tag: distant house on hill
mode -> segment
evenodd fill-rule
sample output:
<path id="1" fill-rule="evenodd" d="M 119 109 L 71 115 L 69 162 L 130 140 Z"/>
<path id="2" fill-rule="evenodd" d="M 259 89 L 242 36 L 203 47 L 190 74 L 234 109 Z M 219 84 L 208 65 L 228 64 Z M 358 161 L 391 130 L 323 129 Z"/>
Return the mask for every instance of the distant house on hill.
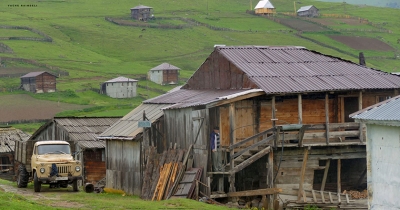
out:
<path id="1" fill-rule="evenodd" d="M 350 115 L 356 122 L 366 124 L 367 132 L 367 141 L 366 145 L 367 157 L 367 180 L 369 200 L 369 209 L 400 209 L 400 201 L 396 195 L 400 195 L 400 182 L 398 175 L 400 172 L 400 160 L 399 156 L 400 152 L 400 96 L 396 96 L 371 106 Z"/>
<path id="2" fill-rule="evenodd" d="M 305 6 L 301 7 L 298 11 L 297 9 L 297 16 L 306 17 L 315 17 L 319 16 L 319 11 L 315 6 L 311 5 L 307 6 Z"/>
<path id="3" fill-rule="evenodd" d="M 128 78 L 124 77 L 118 77 L 107 81 L 102 84 L 100 89 L 101 93 L 113 98 L 129 98 L 136 97 L 137 95 L 137 86 L 138 80 Z"/>
<path id="4" fill-rule="evenodd" d="M 262 0 L 258 2 L 258 3 L 254 9 L 255 9 L 255 14 L 258 14 L 271 15 L 275 13 L 275 8 L 269 0 Z"/>
<path id="5" fill-rule="evenodd" d="M 84 182 L 97 182 L 106 176 L 105 155 L 105 150 L 106 146 L 105 141 L 101 141 L 97 140 L 97 136 L 108 128 L 120 119 L 119 117 L 63 117 L 59 118 L 55 118 L 42 126 L 31 136 L 29 140 L 50 140 L 55 139 L 59 140 L 72 141 L 74 142 L 75 151 L 80 151 L 76 153 L 76 159 L 82 161 L 84 170 L 83 171 Z"/>
<path id="6" fill-rule="evenodd" d="M 142 5 L 140 5 L 130 9 L 131 11 L 131 17 L 134 19 L 138 20 L 145 21 L 153 17 L 153 8 L 151 7 L 146 6 Z"/>
<path id="7" fill-rule="evenodd" d="M 31 72 L 21 77 L 20 76 L 21 82 L 21 86 L 24 90 L 29 91 L 34 93 L 38 93 L 55 92 L 56 90 L 56 78 L 58 77 L 50 73 L 43 71 L 41 72 Z"/>
<path id="8" fill-rule="evenodd" d="M 148 73 L 148 79 L 158 84 L 164 85 L 169 84 L 177 84 L 179 79 L 178 77 L 180 68 L 179 68 L 168 63 L 163 63 L 151 69 Z"/>

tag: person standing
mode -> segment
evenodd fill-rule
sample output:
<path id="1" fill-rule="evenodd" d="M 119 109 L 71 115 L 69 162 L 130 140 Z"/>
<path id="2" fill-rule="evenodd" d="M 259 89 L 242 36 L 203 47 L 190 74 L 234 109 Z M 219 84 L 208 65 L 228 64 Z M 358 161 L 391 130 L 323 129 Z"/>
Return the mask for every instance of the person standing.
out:
<path id="1" fill-rule="evenodd" d="M 223 169 L 223 152 L 220 145 L 220 140 L 219 127 L 215 126 L 213 130 L 210 135 L 210 145 L 212 153 L 212 158 L 213 170 L 216 171 L 222 171 Z"/>

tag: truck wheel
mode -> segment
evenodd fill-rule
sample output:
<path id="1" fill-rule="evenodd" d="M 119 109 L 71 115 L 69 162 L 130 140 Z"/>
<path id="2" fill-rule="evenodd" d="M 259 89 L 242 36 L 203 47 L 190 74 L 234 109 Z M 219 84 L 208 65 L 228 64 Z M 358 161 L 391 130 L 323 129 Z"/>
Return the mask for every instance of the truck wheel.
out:
<path id="1" fill-rule="evenodd" d="M 73 190 L 75 192 L 79 191 L 78 190 L 78 181 L 76 180 L 74 180 L 72 184 Z"/>
<path id="2" fill-rule="evenodd" d="M 36 192 L 40 192 L 41 188 L 41 183 L 38 179 L 36 171 L 35 170 L 34 177 L 34 191 Z"/>
<path id="3" fill-rule="evenodd" d="M 28 178 L 29 180 L 28 174 L 24 165 L 22 164 L 20 164 L 18 168 L 17 179 L 17 187 L 20 188 L 26 188 L 28 183 Z"/>

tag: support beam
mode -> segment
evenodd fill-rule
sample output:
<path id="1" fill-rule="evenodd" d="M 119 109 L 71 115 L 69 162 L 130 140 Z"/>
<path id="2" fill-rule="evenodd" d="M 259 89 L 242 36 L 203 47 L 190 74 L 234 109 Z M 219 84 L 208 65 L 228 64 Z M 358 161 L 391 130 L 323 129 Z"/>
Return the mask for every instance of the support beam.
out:
<path id="1" fill-rule="evenodd" d="M 230 146 L 232 146 L 235 142 L 235 103 L 231 103 L 229 107 L 229 111 L 230 133 Z M 235 188 L 235 175 L 234 173 L 230 175 L 229 180 L 230 183 L 229 192 L 233 192 L 236 191 Z M 230 162 L 230 169 L 231 169 L 235 168 L 233 159 L 231 157 Z M 232 148 L 230 151 L 230 155 L 232 156 L 234 155 L 234 151 Z"/>
<path id="2" fill-rule="evenodd" d="M 302 124 L 302 95 L 300 94 L 298 94 L 298 124 Z"/>
<path id="3" fill-rule="evenodd" d="M 274 163 L 273 158 L 274 160 L 273 150 L 271 150 L 268 157 L 268 164 L 267 177 L 266 184 L 267 182 L 267 187 L 272 188 L 274 188 Z M 272 195 L 268 195 L 267 198 L 269 209 L 273 209 L 271 208 L 273 205 L 273 200 L 274 200 Z"/>
<path id="4" fill-rule="evenodd" d="M 394 91 L 394 96 L 395 96 L 399 95 L 399 91 L 400 90 L 396 89 Z"/>
<path id="5" fill-rule="evenodd" d="M 276 107 L 275 100 L 275 96 L 272 96 L 272 103 L 271 101 L 272 106 L 271 111 L 272 109 L 272 126 L 275 127 L 276 125 Z"/>
<path id="6" fill-rule="evenodd" d="M 331 159 L 327 159 L 326 161 L 326 165 L 325 166 L 323 178 L 321 186 L 321 190 L 319 191 L 324 191 L 325 186 L 327 178 L 328 170 L 329 172 L 330 163 Z"/>
<path id="7" fill-rule="evenodd" d="M 358 101 L 358 110 L 362 110 L 363 108 L 362 109 L 363 105 L 362 101 L 363 99 L 362 98 L 363 94 L 362 96 L 362 91 L 359 92 Z"/>
<path id="8" fill-rule="evenodd" d="M 298 196 L 297 200 L 300 201 L 303 196 L 304 191 L 303 187 L 305 175 L 306 168 L 308 157 L 308 148 L 304 148 L 303 162 L 300 174 L 300 181 L 299 185 Z"/>
<path id="9" fill-rule="evenodd" d="M 341 191 L 341 159 L 338 159 L 337 162 L 337 186 L 338 200 L 339 204 L 341 201 L 341 195 L 340 197 Z"/>
<path id="10" fill-rule="evenodd" d="M 325 95 L 325 119 L 326 123 L 325 121 L 326 133 L 326 144 L 329 145 L 329 96 L 327 92 Z"/>

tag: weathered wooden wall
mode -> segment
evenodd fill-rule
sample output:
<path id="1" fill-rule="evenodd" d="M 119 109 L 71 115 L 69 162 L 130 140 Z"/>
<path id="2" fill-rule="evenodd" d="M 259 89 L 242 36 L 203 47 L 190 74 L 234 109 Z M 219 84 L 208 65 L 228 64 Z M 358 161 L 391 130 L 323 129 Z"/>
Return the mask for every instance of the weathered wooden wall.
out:
<path id="1" fill-rule="evenodd" d="M 105 159 L 104 149 L 97 149 L 93 150 L 89 149 L 84 151 L 83 157 L 84 167 L 84 183 L 94 183 L 100 180 L 106 176 L 106 172 Z"/>
<path id="2" fill-rule="evenodd" d="M 41 74 L 36 77 L 36 93 L 51 92 L 55 92 L 56 90 L 56 77 L 46 72 L 42 74 Z"/>
<path id="3" fill-rule="evenodd" d="M 271 14 L 275 13 L 275 9 L 273 8 L 258 8 L 260 9 L 255 9 L 255 14 Z"/>
<path id="4" fill-rule="evenodd" d="M 107 140 L 106 144 L 106 187 L 116 189 L 123 190 L 125 193 L 133 195 L 140 195 L 141 193 L 141 149 L 140 151 L 141 146 L 139 141 L 135 141 Z"/>
<path id="5" fill-rule="evenodd" d="M 249 80 L 248 76 L 216 51 L 214 51 L 187 82 L 188 83 L 182 87 L 188 89 L 238 89 L 253 88 L 257 88 L 255 84 Z"/>
<path id="6" fill-rule="evenodd" d="M 176 84 L 178 83 L 178 70 L 166 70 L 162 71 L 163 73 L 163 80 L 162 84 L 164 85 L 168 84 L 172 82 Z"/>

